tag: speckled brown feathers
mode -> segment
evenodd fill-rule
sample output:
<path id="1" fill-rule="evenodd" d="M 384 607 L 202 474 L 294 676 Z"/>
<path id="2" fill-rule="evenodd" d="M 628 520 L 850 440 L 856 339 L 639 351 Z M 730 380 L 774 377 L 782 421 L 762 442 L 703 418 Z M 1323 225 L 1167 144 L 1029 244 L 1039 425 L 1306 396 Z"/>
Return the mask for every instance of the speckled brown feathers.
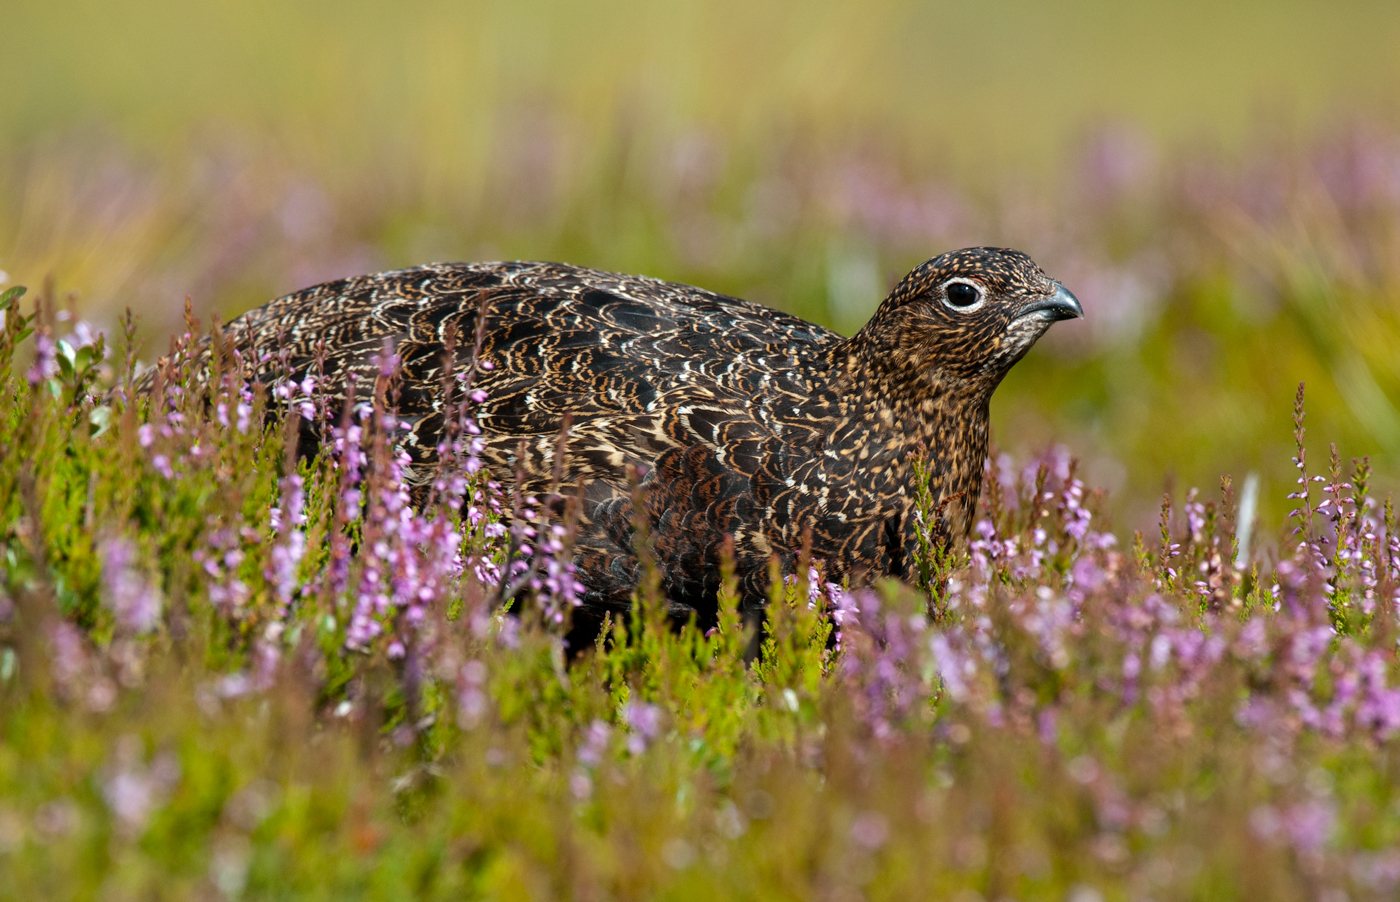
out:
<path id="1" fill-rule="evenodd" d="M 945 254 L 918 267 L 900 283 L 866 326 L 849 339 L 782 313 L 689 286 L 548 263 L 437 264 L 328 283 L 279 299 L 232 322 L 225 332 L 235 344 L 282 349 L 295 375 L 309 371 L 324 340 L 325 386 L 333 391 L 354 370 L 373 378 L 371 358 L 389 341 L 402 357 L 401 417 L 414 425 L 408 451 L 427 476 L 443 425 L 441 395 L 444 343 L 450 326 L 460 335 L 457 366 L 469 366 L 479 311 L 486 310 L 482 358 L 494 365 L 474 378 L 490 397 L 477 412 L 487 443 L 485 463 L 503 483 L 520 471 L 532 493 L 549 489 L 562 421 L 572 417 L 562 460 L 563 485 L 583 485 L 585 502 L 576 553 L 588 605 L 596 610 L 626 608 L 639 577 L 629 470 L 639 473 L 651 545 L 661 568 L 664 590 L 676 610 L 713 611 L 723 539 L 732 535 L 745 606 L 762 605 L 770 560 L 775 554 L 789 566 L 807 531 L 830 579 L 902 576 L 913 549 L 914 458 L 920 446 L 930 453 L 932 497 L 945 506 L 947 531 L 965 532 L 978 495 L 987 442 L 989 397 L 1003 376 L 1055 319 L 1081 315 L 1076 301 L 1019 252 L 981 247 Z"/>

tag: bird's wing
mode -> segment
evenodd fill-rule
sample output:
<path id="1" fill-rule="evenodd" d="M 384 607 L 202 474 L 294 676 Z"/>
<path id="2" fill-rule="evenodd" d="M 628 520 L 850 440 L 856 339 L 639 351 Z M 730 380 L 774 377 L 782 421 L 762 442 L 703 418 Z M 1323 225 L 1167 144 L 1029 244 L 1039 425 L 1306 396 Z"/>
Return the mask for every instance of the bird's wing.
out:
<path id="1" fill-rule="evenodd" d="M 790 512 L 782 507 L 794 463 L 809 452 L 791 444 L 749 414 L 736 398 L 716 398 L 706 402 L 690 400 L 667 407 L 660 421 L 667 446 L 652 457 L 637 489 L 642 499 L 648 549 L 661 566 L 664 593 L 675 604 L 704 609 L 712 606 L 719 579 L 719 554 L 726 537 L 733 538 L 742 596 L 756 605 L 762 601 L 769 557 L 775 553 L 786 560 L 796 548 L 784 538 Z M 591 600 L 609 607 L 625 605 L 639 575 L 635 530 L 639 517 L 633 487 L 609 477 L 592 481 L 586 491 L 586 526 L 580 532 L 579 549 L 589 572 L 595 576 Z"/>
<path id="2" fill-rule="evenodd" d="M 841 339 L 832 332 L 775 311 L 691 287 L 555 264 L 440 264 L 334 282 L 279 299 L 234 321 L 227 330 L 235 345 L 259 348 L 261 376 L 320 374 L 324 391 L 338 397 L 349 374 L 356 373 L 364 401 L 379 377 L 377 358 L 387 347 L 400 356 L 399 415 L 412 426 L 409 451 L 418 461 L 432 460 L 446 413 L 442 404 L 445 362 L 458 372 L 471 368 L 480 314 L 486 311 L 479 359 L 492 367 L 475 369 L 473 385 L 489 395 L 474 411 L 487 439 L 486 462 L 504 478 L 523 471 L 526 492 L 553 490 L 554 455 L 566 416 L 572 421 L 565 446 L 562 487 L 585 484 L 587 522 L 578 539 L 582 568 L 594 576 L 593 600 L 624 606 L 637 579 L 629 464 L 641 472 L 654 551 L 663 564 L 672 598 L 713 596 L 714 557 L 725 535 L 735 537 L 742 576 L 752 570 L 755 587 L 765 584 L 768 555 L 788 552 L 796 543 L 786 533 L 793 492 L 792 469 L 824 441 L 821 423 L 802 421 L 800 407 L 820 389 L 805 379 L 803 363 Z M 449 330 L 456 333 L 455 360 L 443 359 Z"/>

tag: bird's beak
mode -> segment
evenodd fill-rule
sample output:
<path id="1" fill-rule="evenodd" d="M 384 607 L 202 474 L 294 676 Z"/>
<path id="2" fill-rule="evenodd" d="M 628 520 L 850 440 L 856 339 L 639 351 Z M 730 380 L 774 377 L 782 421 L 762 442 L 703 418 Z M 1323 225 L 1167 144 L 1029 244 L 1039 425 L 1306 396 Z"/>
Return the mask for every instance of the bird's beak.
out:
<path id="1" fill-rule="evenodd" d="M 1076 318 L 1082 318 L 1084 314 L 1082 307 L 1076 297 L 1060 284 L 1054 282 L 1056 289 L 1052 295 L 1029 302 L 1019 313 L 1018 317 L 1038 311 L 1048 311 L 1052 313 L 1055 320 L 1062 320 Z"/>

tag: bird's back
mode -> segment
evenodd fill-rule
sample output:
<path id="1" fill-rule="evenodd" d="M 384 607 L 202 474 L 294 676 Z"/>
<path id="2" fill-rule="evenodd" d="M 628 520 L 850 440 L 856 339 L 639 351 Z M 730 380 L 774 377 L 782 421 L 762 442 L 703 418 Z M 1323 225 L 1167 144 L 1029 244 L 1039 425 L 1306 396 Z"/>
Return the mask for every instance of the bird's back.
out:
<path id="1" fill-rule="evenodd" d="M 293 374 L 310 368 L 319 343 L 326 345 L 327 382 L 339 384 L 350 370 L 370 371 L 372 357 L 388 342 L 403 360 L 409 382 L 426 384 L 430 369 L 439 366 L 448 326 L 456 326 L 458 346 L 470 350 L 484 300 L 487 318 L 482 359 L 491 361 L 492 410 L 493 423 L 504 432 L 527 434 L 558 428 L 558 416 L 567 408 L 578 418 L 649 409 L 659 394 L 687 384 L 742 394 L 757 394 L 780 372 L 795 371 L 842 339 L 832 331 L 765 307 L 690 286 L 561 264 L 515 262 L 435 264 L 331 282 L 283 297 L 240 317 L 226 329 L 235 342 L 285 354 Z"/>

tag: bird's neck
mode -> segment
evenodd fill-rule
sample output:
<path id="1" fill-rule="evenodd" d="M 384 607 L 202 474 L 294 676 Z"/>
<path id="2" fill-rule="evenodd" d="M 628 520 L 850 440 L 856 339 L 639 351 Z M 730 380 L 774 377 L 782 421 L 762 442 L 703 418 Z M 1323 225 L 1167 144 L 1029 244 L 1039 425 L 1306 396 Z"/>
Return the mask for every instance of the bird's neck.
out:
<path id="1" fill-rule="evenodd" d="M 852 415 L 851 422 L 865 424 L 871 444 L 884 449 L 888 467 L 912 484 L 914 462 L 921 454 L 927 461 L 927 479 L 934 504 L 943 506 L 945 524 L 950 536 L 962 536 L 970 526 L 980 489 L 989 438 L 989 405 L 992 386 L 952 377 L 936 366 L 916 366 L 884 351 L 883 343 L 866 340 L 861 332 L 838 347 L 833 360 L 840 373 Z"/>
<path id="2" fill-rule="evenodd" d="M 913 427 L 922 438 L 933 439 L 946 429 L 987 420 L 991 394 L 999 381 L 980 375 L 971 379 L 959 376 L 940 366 L 937 360 L 928 357 L 908 358 L 863 330 L 833 348 L 830 361 L 836 377 L 853 397 L 859 397 L 866 404 Z"/>

